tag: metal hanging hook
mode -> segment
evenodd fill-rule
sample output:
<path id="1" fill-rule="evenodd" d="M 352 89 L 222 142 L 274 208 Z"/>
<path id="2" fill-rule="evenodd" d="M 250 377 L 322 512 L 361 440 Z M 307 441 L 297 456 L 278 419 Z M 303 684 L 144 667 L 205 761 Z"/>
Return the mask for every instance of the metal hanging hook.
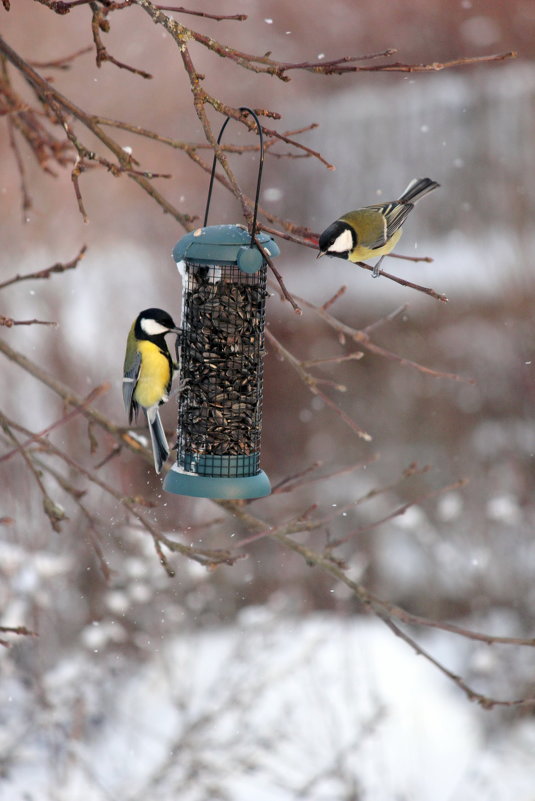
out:
<path id="1" fill-rule="evenodd" d="M 239 112 L 248 112 L 255 120 L 260 141 L 260 155 L 257 182 L 254 209 L 252 227 L 250 232 L 251 236 L 251 248 L 254 244 L 254 239 L 256 232 L 257 214 L 261 182 L 264 158 L 264 149 L 262 129 L 257 115 L 254 110 L 248 107 L 239 107 Z M 207 223 L 215 175 L 215 171 L 217 158 L 214 153 L 209 186 L 206 208 L 203 226 L 206 227 Z M 220 144 L 224 131 L 231 117 L 229 115 L 222 126 L 217 139 L 217 144 Z"/>

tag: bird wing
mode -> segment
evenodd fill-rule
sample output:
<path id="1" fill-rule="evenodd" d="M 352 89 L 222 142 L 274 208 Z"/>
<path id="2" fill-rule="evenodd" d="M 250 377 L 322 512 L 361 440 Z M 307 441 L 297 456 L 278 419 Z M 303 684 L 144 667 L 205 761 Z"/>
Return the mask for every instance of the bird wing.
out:
<path id="1" fill-rule="evenodd" d="M 388 222 L 383 210 L 383 206 L 378 205 L 361 210 L 361 233 L 358 244 L 362 245 L 372 250 L 384 246 L 389 237 L 387 222 Z"/>
<path id="2" fill-rule="evenodd" d="M 133 418 L 137 415 L 138 409 L 138 405 L 133 398 L 134 393 L 139 375 L 140 371 L 142 358 L 140 352 L 136 351 L 134 356 L 125 363 L 123 375 L 123 396 L 125 407 L 129 417 L 129 423 L 131 423 Z"/>
<path id="3" fill-rule="evenodd" d="M 383 247 L 386 243 L 398 230 L 403 224 L 413 207 L 413 204 L 401 204 L 396 201 L 373 205 L 359 211 L 362 229 L 359 244 L 363 245 L 372 250 Z"/>
<path id="4" fill-rule="evenodd" d="M 391 238 L 404 223 L 408 215 L 414 207 L 412 203 L 402 204 L 395 202 L 391 202 L 383 206 L 382 212 L 386 219 L 386 232 L 387 240 Z"/>

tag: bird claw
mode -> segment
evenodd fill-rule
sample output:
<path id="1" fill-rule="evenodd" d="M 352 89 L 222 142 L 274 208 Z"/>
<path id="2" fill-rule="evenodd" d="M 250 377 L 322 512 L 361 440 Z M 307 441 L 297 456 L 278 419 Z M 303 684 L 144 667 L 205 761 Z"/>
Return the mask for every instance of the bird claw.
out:
<path id="1" fill-rule="evenodd" d="M 374 266 L 372 270 L 372 276 L 373 278 L 377 278 L 379 277 L 381 272 L 380 270 L 380 266 L 385 256 L 381 256 L 381 257 L 378 261 Z"/>

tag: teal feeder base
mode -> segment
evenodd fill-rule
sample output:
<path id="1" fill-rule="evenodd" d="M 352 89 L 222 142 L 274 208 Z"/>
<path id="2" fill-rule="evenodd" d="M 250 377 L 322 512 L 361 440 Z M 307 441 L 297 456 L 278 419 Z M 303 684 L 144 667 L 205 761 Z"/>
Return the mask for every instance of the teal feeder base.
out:
<path id="1" fill-rule="evenodd" d="M 171 493 L 193 497 L 198 497 L 214 499 L 250 499 L 264 497 L 271 493 L 271 488 L 269 478 L 263 470 L 252 476 L 228 477 L 213 477 L 186 472 L 175 463 L 166 475 L 163 485 L 164 490 Z"/>

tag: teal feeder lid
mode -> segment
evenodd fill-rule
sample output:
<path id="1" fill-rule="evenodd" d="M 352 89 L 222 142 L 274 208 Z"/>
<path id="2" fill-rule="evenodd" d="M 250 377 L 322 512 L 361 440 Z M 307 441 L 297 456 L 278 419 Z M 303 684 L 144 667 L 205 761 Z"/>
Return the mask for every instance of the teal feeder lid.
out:
<path id="1" fill-rule="evenodd" d="M 173 249 L 173 257 L 176 263 L 186 261 L 198 264 L 236 265 L 243 273 L 255 274 L 264 264 L 264 258 L 255 244 L 251 245 L 251 235 L 245 227 L 238 225 L 218 225 L 199 228 L 182 237 Z M 280 252 L 276 242 L 264 232 L 259 232 L 256 237 L 261 247 L 265 249 L 270 257 L 277 257 Z"/>

